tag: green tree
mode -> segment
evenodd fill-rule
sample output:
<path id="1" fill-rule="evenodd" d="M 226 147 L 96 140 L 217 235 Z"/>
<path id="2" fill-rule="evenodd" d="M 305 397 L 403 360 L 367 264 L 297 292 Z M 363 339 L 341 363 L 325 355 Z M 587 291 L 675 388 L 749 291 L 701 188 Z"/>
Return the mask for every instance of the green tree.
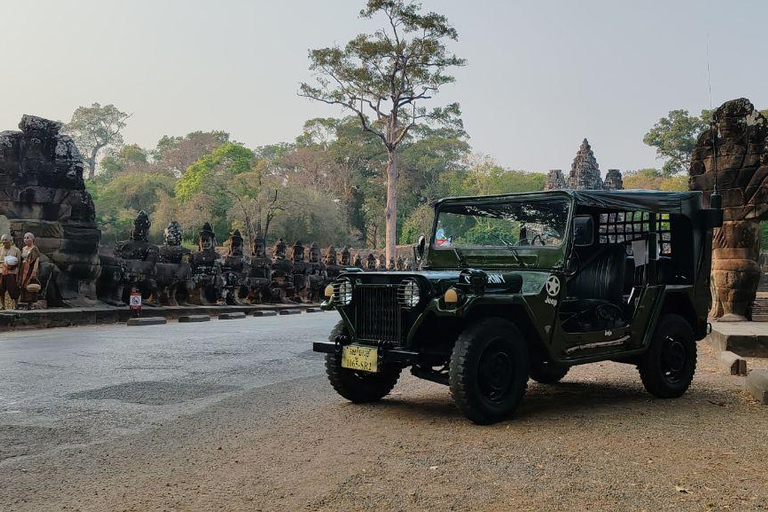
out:
<path id="1" fill-rule="evenodd" d="M 163 136 L 158 142 L 152 155 L 157 167 L 161 171 L 180 177 L 186 170 L 190 166 L 196 161 L 225 143 L 229 142 L 230 136 L 226 131 L 214 131 L 208 132 L 196 131 L 190 133 L 183 137 L 177 136 Z"/>
<path id="2" fill-rule="evenodd" d="M 434 13 L 421 14 L 421 4 L 397 0 L 368 0 L 366 8 L 360 11 L 360 18 L 370 19 L 380 14 L 385 17 L 385 26 L 371 34 L 361 34 L 341 48 L 336 46 L 310 51 L 310 70 L 317 72 L 317 86 L 301 83 L 300 95 L 330 104 L 340 105 L 357 115 L 363 128 L 379 138 L 387 151 L 387 176 L 385 219 L 386 229 L 386 258 L 394 257 L 397 238 L 397 190 L 398 170 L 396 154 L 398 147 L 412 128 L 421 122 L 436 122 L 447 125 L 460 126 L 460 110 L 457 103 L 428 110 L 420 104 L 436 95 L 441 86 L 454 81 L 454 77 L 446 73 L 447 68 L 465 65 L 464 60 L 448 52 L 443 41 L 457 39 L 457 32 L 448 22 L 445 16 Z"/>
<path id="3" fill-rule="evenodd" d="M 63 130 L 73 138 L 84 157 L 85 162 L 88 168 L 88 178 L 93 179 L 96 173 L 97 158 L 103 149 L 116 149 L 123 145 L 123 139 L 121 131 L 126 125 L 126 121 L 131 115 L 123 112 L 111 104 L 102 107 L 99 103 L 95 103 L 88 107 L 82 106 L 76 109 L 69 123 L 64 126 Z"/>
<path id="4" fill-rule="evenodd" d="M 655 148 L 659 159 L 665 160 L 662 170 L 666 178 L 678 173 L 687 171 L 690 164 L 691 156 L 699 136 L 708 127 L 712 112 L 703 109 L 700 117 L 690 116 L 687 110 L 681 109 L 670 111 L 667 117 L 661 118 L 643 138 L 645 144 Z"/>

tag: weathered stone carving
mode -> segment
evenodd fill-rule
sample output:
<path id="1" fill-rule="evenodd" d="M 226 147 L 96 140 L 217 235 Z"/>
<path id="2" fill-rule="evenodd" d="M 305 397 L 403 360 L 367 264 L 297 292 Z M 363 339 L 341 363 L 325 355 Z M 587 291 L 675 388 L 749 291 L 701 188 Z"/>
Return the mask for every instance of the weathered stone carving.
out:
<path id="1" fill-rule="evenodd" d="M 379 254 L 378 259 L 378 264 L 377 269 L 380 270 L 387 270 L 386 258 L 385 253 L 384 254 L 383 252 Z"/>
<path id="2" fill-rule="evenodd" d="M 568 189 L 567 184 L 565 178 L 561 169 L 554 169 L 549 171 L 546 180 L 545 186 L 545 190 L 557 190 Z"/>
<path id="3" fill-rule="evenodd" d="M 245 283 L 245 277 L 249 272 L 250 261 L 245 257 L 243 249 L 243 237 L 237 228 L 229 238 L 229 246 L 227 255 L 223 258 L 222 267 L 222 275 L 223 283 L 222 298 L 226 304 L 233 305 L 241 305 L 245 303 L 248 295 L 248 289 Z"/>
<path id="4" fill-rule="evenodd" d="M 759 253 L 759 221 L 768 219 L 768 122 L 747 99 L 742 98 L 726 102 L 713 112 L 713 126 L 699 137 L 691 160 L 689 185 L 692 190 L 702 190 L 706 206 L 716 185 L 721 193 L 724 216 L 724 227 L 715 230 L 713 240 L 712 282 L 713 300 L 710 316 L 723 320 L 740 320 L 749 316 L 760 275 L 757 261 Z"/>
<path id="5" fill-rule="evenodd" d="M 181 226 L 177 221 L 171 221 L 164 231 L 164 244 L 159 247 L 159 255 L 157 264 L 155 268 L 155 282 L 154 293 L 156 302 L 162 305 L 177 306 L 180 300 L 184 303 L 187 297 L 186 284 L 191 275 L 190 259 L 191 251 L 181 245 L 183 233 Z"/>
<path id="6" fill-rule="evenodd" d="M 345 246 L 342 250 L 340 254 L 339 262 L 342 267 L 347 267 L 352 266 L 351 259 L 351 255 L 349 247 Z"/>
<path id="7" fill-rule="evenodd" d="M 366 270 L 372 271 L 376 270 L 377 265 L 377 261 L 375 256 L 373 252 L 369 253 L 366 259 Z"/>
<path id="8" fill-rule="evenodd" d="M 286 259 L 286 245 L 280 237 L 273 248 L 271 277 L 272 285 L 272 300 L 279 302 L 286 301 L 294 295 L 293 277 L 293 263 Z"/>
<path id="9" fill-rule="evenodd" d="M 310 302 L 318 302 L 322 300 L 323 296 L 323 290 L 327 280 L 326 266 L 321 260 L 321 252 L 318 244 L 314 242 L 310 245 L 309 256 L 309 260 L 307 278 L 307 290 L 304 299 Z"/>
<path id="10" fill-rule="evenodd" d="M 599 166 L 587 139 L 585 138 L 582 143 L 572 164 L 568 182 L 569 189 L 588 190 L 598 190 L 603 189 L 603 184 L 599 169 Z"/>
<path id="11" fill-rule="evenodd" d="M 191 276 L 187 283 L 190 303 L 200 305 L 223 304 L 222 293 L 223 283 L 220 257 L 215 248 L 215 234 L 207 221 L 198 235 L 198 251 L 191 255 Z"/>
<path id="12" fill-rule="evenodd" d="M 360 252 L 357 252 L 355 256 L 353 266 L 362 269 L 363 267 L 363 261 Z"/>
<path id="13" fill-rule="evenodd" d="M 248 301 L 251 303 L 263 303 L 272 301 L 271 282 L 271 263 L 266 253 L 266 242 L 261 232 L 258 232 L 254 238 L 252 244 L 252 254 L 246 280 L 246 285 L 248 289 Z"/>
<path id="14" fill-rule="evenodd" d="M 112 296 L 113 299 L 127 302 L 130 290 L 135 287 L 141 292 L 144 298 L 149 298 L 156 287 L 154 281 L 154 273 L 159 254 L 159 250 L 157 246 L 149 242 L 149 229 L 151 225 L 148 215 L 141 210 L 134 221 L 129 240 L 120 242 L 116 246 L 113 252 L 114 257 L 118 259 L 123 269 L 123 276 Z"/>
<path id="15" fill-rule="evenodd" d="M 48 305 L 88 306 L 97 298 L 95 283 L 100 271 L 99 246 L 100 232 L 95 223 L 95 210 L 90 194 L 86 191 L 83 179 L 83 164 L 80 154 L 71 138 L 60 133 L 61 123 L 25 114 L 19 125 L 20 131 L 0 131 L 0 220 L 7 219 L 11 234 L 17 246 L 22 246 L 23 232 L 33 232 L 37 235 L 36 244 L 41 253 L 41 285 L 47 290 Z"/>
<path id="16" fill-rule="evenodd" d="M 616 169 L 608 169 L 604 183 L 604 188 L 607 190 L 623 190 L 623 178 L 620 170 Z"/>

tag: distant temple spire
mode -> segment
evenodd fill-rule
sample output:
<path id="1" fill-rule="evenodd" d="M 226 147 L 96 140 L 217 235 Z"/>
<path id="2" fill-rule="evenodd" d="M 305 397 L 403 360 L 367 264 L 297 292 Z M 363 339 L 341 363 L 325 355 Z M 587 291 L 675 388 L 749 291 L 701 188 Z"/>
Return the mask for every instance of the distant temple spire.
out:
<path id="1" fill-rule="evenodd" d="M 623 181 L 621 173 L 618 169 L 610 169 L 606 176 L 605 182 L 603 182 L 597 161 L 586 137 L 581 144 L 572 164 L 570 173 L 566 179 L 561 169 L 554 169 L 549 171 L 546 179 L 545 190 L 571 189 L 578 190 L 623 190 Z"/>

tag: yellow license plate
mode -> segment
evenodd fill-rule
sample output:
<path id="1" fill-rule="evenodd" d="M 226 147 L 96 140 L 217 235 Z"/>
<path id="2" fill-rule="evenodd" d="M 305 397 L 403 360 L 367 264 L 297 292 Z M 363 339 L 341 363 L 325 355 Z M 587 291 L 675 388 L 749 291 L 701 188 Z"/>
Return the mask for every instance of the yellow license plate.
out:
<path id="1" fill-rule="evenodd" d="M 342 353 L 341 366 L 344 368 L 364 371 L 373 373 L 377 372 L 378 352 L 377 347 L 369 347 L 357 345 L 348 345 L 342 347 Z"/>

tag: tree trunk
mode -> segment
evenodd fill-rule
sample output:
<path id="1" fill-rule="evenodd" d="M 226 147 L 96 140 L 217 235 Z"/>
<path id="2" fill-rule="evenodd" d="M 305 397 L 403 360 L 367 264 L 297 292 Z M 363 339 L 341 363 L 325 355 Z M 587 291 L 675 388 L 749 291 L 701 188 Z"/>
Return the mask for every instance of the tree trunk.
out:
<path id="1" fill-rule="evenodd" d="M 90 180 L 94 179 L 95 175 L 95 155 L 86 159 L 86 164 L 88 167 L 88 179 Z"/>
<path id="2" fill-rule="evenodd" d="M 385 256 L 387 262 L 396 257 L 397 229 L 397 191 L 396 186 L 398 177 L 395 151 L 393 147 L 392 149 L 388 149 L 387 168 L 387 202 L 385 212 L 385 219 L 386 223 L 385 232 Z"/>

